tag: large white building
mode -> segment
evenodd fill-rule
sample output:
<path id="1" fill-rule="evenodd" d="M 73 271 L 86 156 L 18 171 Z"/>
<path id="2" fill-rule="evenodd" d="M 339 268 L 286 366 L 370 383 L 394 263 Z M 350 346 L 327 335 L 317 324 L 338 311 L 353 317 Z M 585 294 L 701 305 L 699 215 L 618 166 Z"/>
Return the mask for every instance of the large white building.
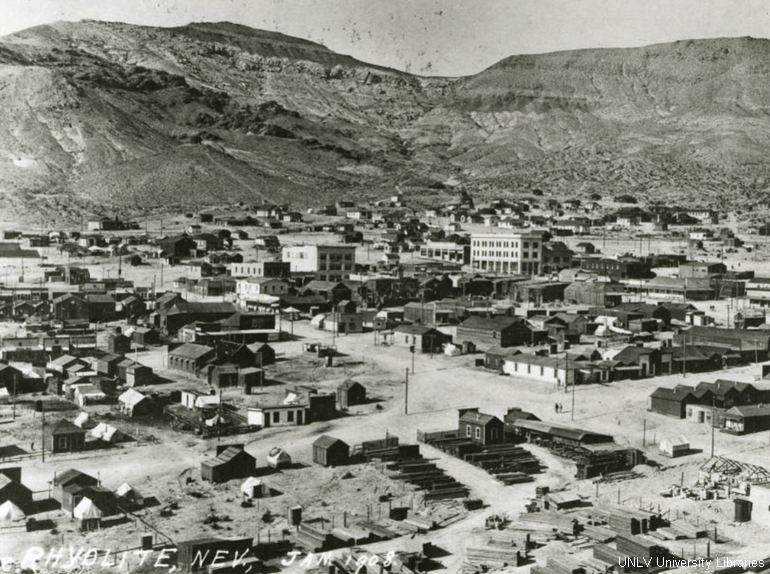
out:
<path id="1" fill-rule="evenodd" d="M 534 231 L 530 232 L 517 232 L 505 234 L 471 234 L 471 263 L 474 270 L 485 271 L 504 274 L 538 275 L 541 271 L 543 240 L 542 232 Z"/>
<path id="2" fill-rule="evenodd" d="M 352 245 L 292 245 L 282 247 L 282 260 L 289 263 L 292 272 L 316 273 L 316 279 L 323 281 L 339 281 L 349 278 L 354 269 L 356 247 Z"/>

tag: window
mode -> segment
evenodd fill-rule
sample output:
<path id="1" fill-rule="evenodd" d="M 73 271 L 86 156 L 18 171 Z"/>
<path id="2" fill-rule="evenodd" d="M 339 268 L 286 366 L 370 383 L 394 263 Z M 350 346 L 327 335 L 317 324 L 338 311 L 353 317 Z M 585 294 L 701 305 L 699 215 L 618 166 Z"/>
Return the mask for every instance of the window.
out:
<path id="1" fill-rule="evenodd" d="M 481 438 L 481 429 L 480 427 L 476 427 L 475 430 L 475 437 L 477 440 Z"/>
<path id="2" fill-rule="evenodd" d="M 471 427 L 468 425 L 466 425 L 466 437 L 471 437 Z"/>
<path id="3" fill-rule="evenodd" d="M 280 412 L 278 411 L 274 411 L 272 414 L 272 421 L 273 423 L 277 423 L 280 422 Z"/>
<path id="4" fill-rule="evenodd" d="M 294 411 L 288 411 L 287 414 L 287 422 L 294 422 Z"/>

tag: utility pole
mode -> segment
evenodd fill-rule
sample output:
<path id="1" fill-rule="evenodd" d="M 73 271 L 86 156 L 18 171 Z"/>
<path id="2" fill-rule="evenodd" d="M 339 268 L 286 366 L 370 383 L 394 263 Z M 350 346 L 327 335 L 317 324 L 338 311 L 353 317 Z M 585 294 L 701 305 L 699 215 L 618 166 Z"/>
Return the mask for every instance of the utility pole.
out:
<path id="1" fill-rule="evenodd" d="M 13 381 L 13 386 L 12 393 L 13 391 L 12 404 L 12 419 L 15 420 L 16 416 L 16 408 L 17 380 L 16 376 L 14 376 Z"/>
<path id="2" fill-rule="evenodd" d="M 643 448 L 646 447 L 646 432 L 647 426 L 646 419 L 643 419 Z"/>
<path id="3" fill-rule="evenodd" d="M 409 378 L 409 372 L 408 368 L 406 369 L 405 370 L 405 381 L 404 410 L 404 414 L 408 414 L 408 400 Z"/>
<path id="4" fill-rule="evenodd" d="M 45 402 L 41 401 L 41 436 L 42 440 L 41 445 L 41 459 L 43 463 L 45 460 L 45 418 L 44 403 Z"/>
<path id="5" fill-rule="evenodd" d="M 712 398 L 712 402 L 711 425 L 711 458 L 715 457 L 714 456 L 715 444 L 715 400 L 716 399 Z"/>
<path id="6" fill-rule="evenodd" d="M 575 403 L 576 381 L 573 376 L 572 386 L 571 405 L 571 421 L 574 421 L 575 413 Z M 568 379 L 568 375 L 569 371 L 568 364 L 568 353 L 565 355 L 567 363 L 567 366 L 565 374 L 565 383 Z"/>
<path id="7" fill-rule="evenodd" d="M 683 339 L 683 377 L 686 377 L 686 369 L 687 349 L 687 337 L 686 332 Z"/>

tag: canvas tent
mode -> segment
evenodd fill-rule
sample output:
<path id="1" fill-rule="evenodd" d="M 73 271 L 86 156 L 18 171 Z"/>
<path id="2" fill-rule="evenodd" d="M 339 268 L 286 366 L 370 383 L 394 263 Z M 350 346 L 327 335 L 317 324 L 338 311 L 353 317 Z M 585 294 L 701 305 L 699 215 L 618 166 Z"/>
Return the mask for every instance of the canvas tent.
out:
<path id="1" fill-rule="evenodd" d="M 95 438 L 99 439 L 106 442 L 115 442 L 119 437 L 118 430 L 114 427 L 105 423 L 100 423 L 91 430 L 91 435 Z"/>
<path id="2" fill-rule="evenodd" d="M 80 412 L 73 422 L 74 425 L 82 429 L 89 421 L 89 414 L 86 412 Z"/>
<path id="3" fill-rule="evenodd" d="M 667 437 L 661 440 L 659 447 L 660 452 L 666 456 L 673 457 L 685 455 L 689 453 L 690 449 L 690 442 L 685 436 L 675 436 L 673 437 Z"/>
<path id="4" fill-rule="evenodd" d="M 8 500 L 0 504 L 0 522 L 8 522 L 21 520 L 25 518 L 25 514 L 19 507 L 9 500 Z"/>
<path id="5" fill-rule="evenodd" d="M 240 488 L 245 498 L 260 498 L 269 495 L 269 489 L 265 483 L 260 479 L 256 477 L 250 477 L 244 481 Z"/>
<path id="6" fill-rule="evenodd" d="M 142 504 L 143 498 L 141 494 L 132 486 L 126 482 L 121 485 L 116 489 L 115 493 L 118 498 L 121 499 L 139 504 Z"/>
<path id="7" fill-rule="evenodd" d="M 100 519 L 104 516 L 102 512 L 90 498 L 84 496 L 73 510 L 73 516 L 80 520 L 89 520 Z"/>
<path id="8" fill-rule="evenodd" d="M 278 469 L 287 467 L 292 464 L 291 456 L 282 447 L 273 447 L 269 452 L 267 456 L 267 465 L 272 468 Z"/>

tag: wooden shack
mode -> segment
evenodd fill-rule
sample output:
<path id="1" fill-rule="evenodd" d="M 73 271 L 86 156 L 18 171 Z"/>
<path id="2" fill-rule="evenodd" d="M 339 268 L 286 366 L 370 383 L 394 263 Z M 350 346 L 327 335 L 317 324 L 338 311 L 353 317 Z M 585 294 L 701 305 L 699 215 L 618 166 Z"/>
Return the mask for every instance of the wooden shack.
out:
<path id="1" fill-rule="evenodd" d="M 346 464 L 349 460 L 350 450 L 349 445 L 340 439 L 335 438 L 328 435 L 321 435 L 313 444 L 313 462 L 325 466 L 337 466 Z"/>

